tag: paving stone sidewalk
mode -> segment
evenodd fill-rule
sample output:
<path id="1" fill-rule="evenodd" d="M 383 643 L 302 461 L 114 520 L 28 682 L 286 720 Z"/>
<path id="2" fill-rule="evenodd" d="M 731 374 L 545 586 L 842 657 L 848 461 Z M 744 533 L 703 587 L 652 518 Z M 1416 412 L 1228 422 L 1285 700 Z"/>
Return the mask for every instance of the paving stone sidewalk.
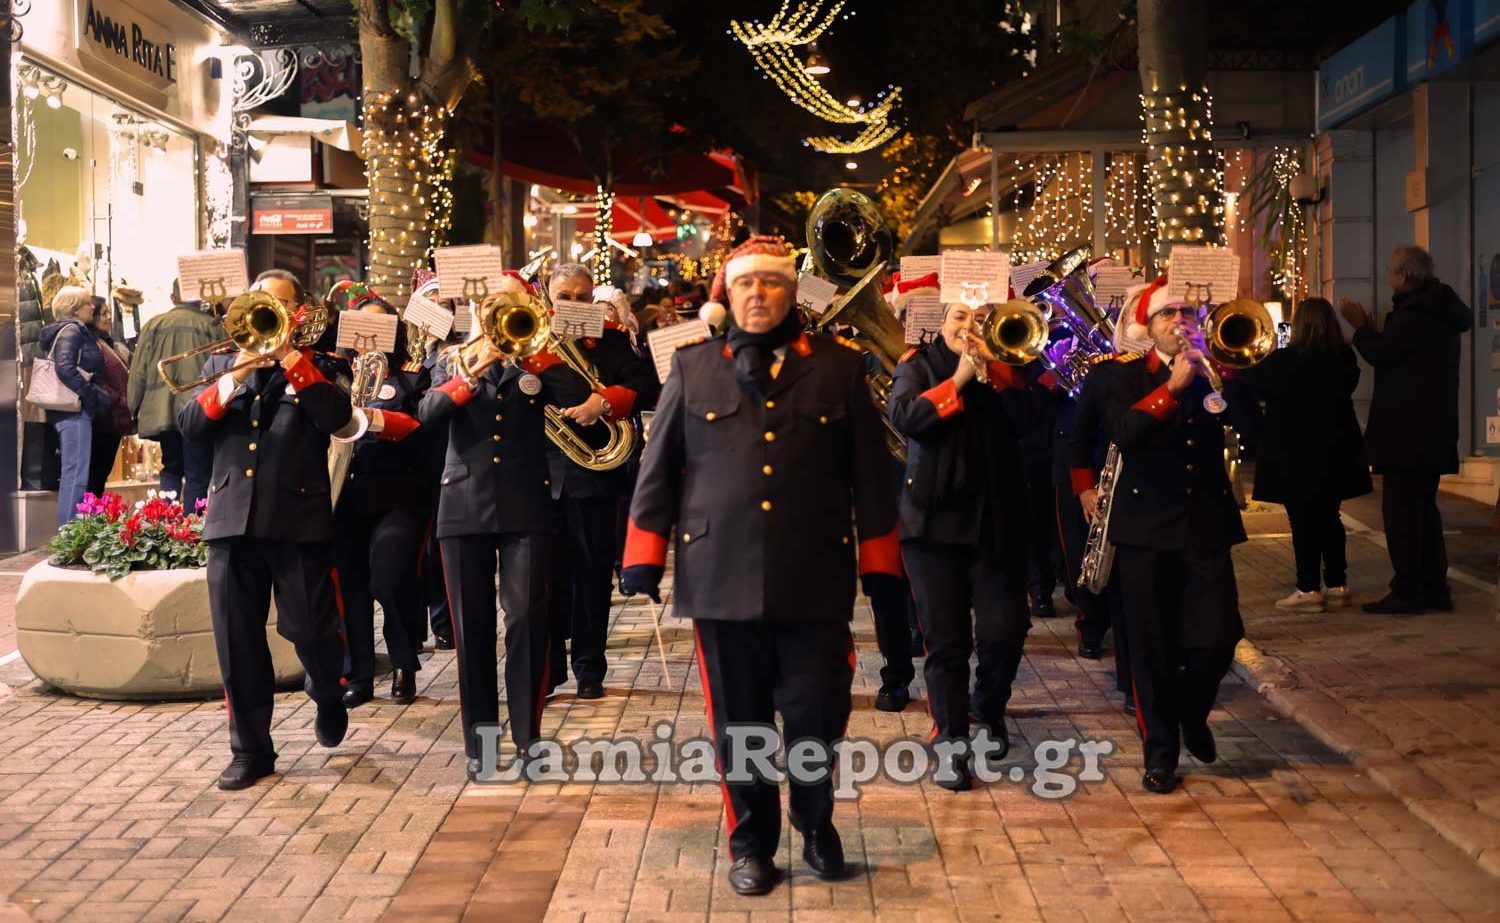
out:
<path id="1" fill-rule="evenodd" d="M 788 833 L 778 861 L 791 878 L 767 898 L 741 899 L 726 888 L 721 803 L 717 785 L 464 785 L 456 716 L 457 678 L 451 653 L 430 654 L 420 675 L 418 703 L 402 709 L 378 701 L 354 712 L 349 740 L 331 752 L 313 744 L 313 706 L 300 694 L 277 697 L 281 776 L 246 793 L 218 793 L 212 782 L 228 755 L 221 702 L 127 705 L 61 697 L 32 680 L 18 661 L 0 669 L 0 894 L 35 920 L 550 920 L 1148 920 L 1480 920 L 1500 918 L 1500 882 L 1406 807 L 1358 763 L 1320 741 L 1238 678 L 1227 683 L 1213 719 L 1222 759 L 1212 768 L 1192 764 L 1185 788 L 1168 798 L 1141 793 L 1137 734 L 1113 689 L 1110 663 L 1078 660 L 1066 618 L 1036 624 L 1016 688 L 1013 764 L 1030 780 L 1040 740 L 1105 738 L 1120 749 L 1104 761 L 1108 778 L 1061 802 L 1038 799 L 1024 785 L 1001 783 L 954 795 L 930 784 L 874 783 L 836 815 L 855 873 L 833 885 L 813 879 L 800 864 L 800 837 Z M 1495 754 L 1493 654 L 1493 599 L 1474 587 L 1459 587 L 1458 614 L 1378 623 L 1351 614 L 1289 617 L 1271 607 L 1289 579 L 1290 550 L 1271 525 L 1238 552 L 1243 604 L 1252 638 L 1301 689 L 1316 689 L 1401 743 L 1403 761 L 1434 754 L 1433 770 Z M 647 738 L 657 721 L 673 720 L 679 740 L 706 732 L 690 633 L 672 618 L 663 619 L 664 673 L 647 606 L 617 604 L 608 698 L 578 702 L 566 685 L 545 709 L 545 729 L 563 739 L 608 735 Z M 867 610 L 855 622 L 860 658 L 851 735 L 926 739 L 931 724 L 919 705 L 898 716 L 872 710 L 879 663 Z M 1356 593 L 1374 593 L 1387 574 L 1382 548 L 1357 536 L 1351 540 Z M 1439 690 L 1410 704 L 1404 728 L 1383 717 L 1428 683 Z"/>

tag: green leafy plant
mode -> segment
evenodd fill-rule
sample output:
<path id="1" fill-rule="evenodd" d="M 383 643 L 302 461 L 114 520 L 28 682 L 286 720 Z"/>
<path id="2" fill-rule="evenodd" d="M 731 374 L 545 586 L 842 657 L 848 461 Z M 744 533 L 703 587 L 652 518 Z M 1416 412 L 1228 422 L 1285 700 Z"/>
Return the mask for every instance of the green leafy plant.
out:
<path id="1" fill-rule="evenodd" d="M 202 500 L 194 513 L 189 513 L 178 503 L 166 497 L 154 496 L 132 506 L 118 494 L 108 493 L 97 497 L 89 492 L 77 507 L 80 516 L 63 526 L 48 544 L 51 565 L 65 567 L 83 567 L 116 580 L 133 570 L 157 570 L 203 567 L 207 560 L 207 546 L 202 540 Z"/>
<path id="2" fill-rule="evenodd" d="M 1290 193 L 1291 180 L 1302 172 L 1302 154 L 1297 148 L 1278 147 L 1263 158 L 1248 179 L 1241 196 L 1247 218 L 1255 226 L 1257 246 L 1267 254 L 1272 285 L 1286 297 L 1295 297 L 1303 262 L 1302 256 L 1305 234 L 1302 207 Z"/>

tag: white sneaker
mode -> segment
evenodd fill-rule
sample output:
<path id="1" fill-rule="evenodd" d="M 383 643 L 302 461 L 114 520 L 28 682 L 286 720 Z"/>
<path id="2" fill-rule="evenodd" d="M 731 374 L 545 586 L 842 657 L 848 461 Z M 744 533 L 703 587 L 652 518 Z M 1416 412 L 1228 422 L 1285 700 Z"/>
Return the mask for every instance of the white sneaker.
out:
<path id="1" fill-rule="evenodd" d="M 1276 608 L 1290 611 L 1321 612 L 1325 610 L 1324 595 L 1318 591 L 1304 592 L 1296 589 L 1292 594 L 1276 602 Z"/>
<path id="2" fill-rule="evenodd" d="M 1324 593 L 1324 600 L 1326 608 L 1333 609 L 1342 609 L 1350 607 L 1352 603 L 1352 597 L 1347 586 L 1328 587 Z"/>

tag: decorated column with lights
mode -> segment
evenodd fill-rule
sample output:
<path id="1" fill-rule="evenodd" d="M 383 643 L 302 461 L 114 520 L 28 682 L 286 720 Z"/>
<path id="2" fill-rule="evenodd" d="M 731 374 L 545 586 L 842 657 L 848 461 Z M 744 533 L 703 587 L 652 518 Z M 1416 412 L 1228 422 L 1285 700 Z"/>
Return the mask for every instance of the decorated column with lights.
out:
<path id="1" fill-rule="evenodd" d="M 596 208 L 594 221 L 592 271 L 596 285 L 611 285 L 611 275 L 614 193 L 601 184 L 596 186 L 595 197 Z"/>
<path id="2" fill-rule="evenodd" d="M 365 152 L 370 195 L 369 228 L 372 255 L 367 279 L 374 288 L 401 304 L 409 294 L 410 280 L 416 267 L 425 267 L 431 247 L 444 244 L 451 214 L 451 156 L 442 143 L 449 113 L 443 106 L 427 103 L 414 93 L 367 95 L 365 102 Z"/>
<path id="3" fill-rule="evenodd" d="M 1172 241 L 1214 245 L 1223 243 L 1223 204 L 1221 167 L 1212 136 L 1212 100 L 1205 82 L 1207 63 L 1207 35 L 1204 6 L 1197 0 L 1141 0 L 1138 10 L 1139 63 L 1144 142 L 1147 148 L 1159 250 L 1169 252 Z"/>

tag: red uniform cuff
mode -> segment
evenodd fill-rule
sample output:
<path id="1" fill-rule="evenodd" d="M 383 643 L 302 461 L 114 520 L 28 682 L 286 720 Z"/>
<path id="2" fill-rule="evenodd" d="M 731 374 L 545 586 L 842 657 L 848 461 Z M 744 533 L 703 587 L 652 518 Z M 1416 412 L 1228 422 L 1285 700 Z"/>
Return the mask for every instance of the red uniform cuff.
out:
<path id="1" fill-rule="evenodd" d="M 471 400 L 475 392 L 462 378 L 455 377 L 444 383 L 436 389 L 449 397 L 456 405 L 461 407 Z"/>
<path id="2" fill-rule="evenodd" d="M 383 426 L 378 436 L 381 440 L 394 442 L 403 440 L 420 426 L 419 420 L 408 414 L 396 411 L 381 411 Z"/>
<path id="3" fill-rule="evenodd" d="M 622 568 L 637 565 L 646 565 L 665 566 L 667 547 L 667 539 L 666 535 L 648 531 L 638 526 L 633 519 L 629 520 L 622 562 Z"/>
<path id="4" fill-rule="evenodd" d="M 903 574 L 898 531 L 894 527 L 888 534 L 860 541 L 858 547 L 858 573 L 862 575 L 872 573 L 888 574 L 899 577 Z"/>
<path id="5" fill-rule="evenodd" d="M 1162 384 L 1133 405 L 1132 409 L 1143 411 L 1149 414 L 1159 421 L 1164 422 L 1169 421 L 1176 411 L 1178 406 L 1178 401 L 1171 393 L 1166 384 Z"/>
<path id="6" fill-rule="evenodd" d="M 1049 371 L 1041 376 L 1038 380 L 1041 385 L 1049 390 L 1058 390 L 1060 386 L 1058 381 L 1053 372 Z"/>
<path id="7" fill-rule="evenodd" d="M 935 387 L 923 392 L 920 396 L 932 403 L 941 418 L 946 419 L 962 411 L 963 403 L 956 386 L 952 379 L 948 379 Z"/>
<path id="8" fill-rule="evenodd" d="M 1092 468 L 1070 468 L 1069 472 L 1071 487 L 1074 495 L 1078 495 L 1086 491 L 1097 487 L 1097 477 Z"/>
<path id="9" fill-rule="evenodd" d="M 987 367 L 990 384 L 996 390 L 1016 389 L 1023 388 L 1025 384 L 1024 378 L 1019 368 L 999 361 L 991 361 Z"/>
<path id="10" fill-rule="evenodd" d="M 216 421 L 223 419 L 228 411 L 227 406 L 220 401 L 219 390 L 216 381 L 204 389 L 197 395 L 196 400 L 208 419 Z"/>
<path id="11" fill-rule="evenodd" d="M 308 350 L 299 350 L 290 365 L 283 365 L 285 377 L 292 384 L 296 391 L 301 392 L 311 385 L 319 383 L 327 383 L 327 379 L 322 374 L 315 365 Z"/>
<path id="12" fill-rule="evenodd" d="M 622 385 L 607 386 L 599 392 L 604 399 L 608 401 L 611 411 L 609 418 L 613 423 L 630 418 L 637 392 Z"/>

